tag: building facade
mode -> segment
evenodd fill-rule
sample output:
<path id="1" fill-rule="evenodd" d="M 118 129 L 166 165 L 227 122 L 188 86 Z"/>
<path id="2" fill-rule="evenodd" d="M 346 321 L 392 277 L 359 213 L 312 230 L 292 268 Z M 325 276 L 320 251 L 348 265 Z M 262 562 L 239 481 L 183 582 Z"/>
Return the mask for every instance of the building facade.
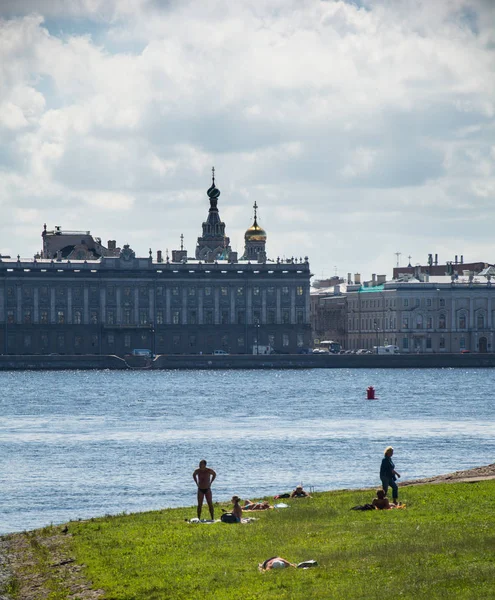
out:
<path id="1" fill-rule="evenodd" d="M 217 204 L 219 193 L 213 182 L 208 192 L 210 209 L 197 245 L 194 258 L 189 258 L 185 249 L 173 251 L 171 260 L 158 251 L 156 257 L 137 257 L 128 244 L 118 249 L 115 242 L 110 242 L 108 249 L 93 240 L 88 232 L 63 232 L 62 228 L 43 232 L 43 247 L 51 256 L 39 255 L 30 260 L 0 259 L 0 352 L 4 354 L 113 354 L 122 356 L 137 348 L 146 348 L 157 354 L 198 354 L 224 350 L 230 353 L 250 354 L 268 346 L 281 353 L 295 353 L 311 344 L 310 311 L 310 272 L 308 258 L 268 261 L 264 253 L 266 234 L 262 229 L 263 240 L 256 240 L 258 251 L 254 260 L 238 260 L 225 237 L 225 224 L 220 221 Z M 98 258 L 73 258 L 84 252 L 94 253 L 96 247 Z"/>
<path id="2" fill-rule="evenodd" d="M 458 352 L 462 351 L 479 352 L 493 352 L 495 347 L 495 291 L 491 284 L 491 276 L 487 269 L 485 275 L 465 271 L 462 275 L 430 277 L 426 275 L 417 279 L 413 277 L 404 280 L 382 283 L 375 280 L 364 285 L 354 283 L 342 286 L 330 293 L 319 297 L 320 312 L 330 315 L 340 312 L 340 322 L 345 322 L 344 348 L 349 350 L 366 349 L 372 350 L 376 346 L 392 344 L 399 347 L 400 352 L 411 353 Z M 342 337 L 342 328 L 326 330 L 326 337 Z M 321 327 L 321 319 L 316 326 Z"/>

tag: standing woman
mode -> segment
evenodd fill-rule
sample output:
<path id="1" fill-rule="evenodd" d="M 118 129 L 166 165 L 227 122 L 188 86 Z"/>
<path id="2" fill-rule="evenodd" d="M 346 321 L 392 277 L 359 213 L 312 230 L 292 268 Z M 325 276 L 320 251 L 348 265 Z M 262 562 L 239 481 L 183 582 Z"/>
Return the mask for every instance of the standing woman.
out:
<path id="1" fill-rule="evenodd" d="M 396 478 L 400 478 L 400 474 L 395 469 L 395 465 L 392 459 L 393 451 L 394 453 L 393 447 L 389 446 L 385 450 L 380 469 L 380 477 L 385 494 L 387 493 L 389 485 L 392 489 L 393 497 L 393 502 L 397 504 L 398 498 L 398 487 L 396 482 Z"/>

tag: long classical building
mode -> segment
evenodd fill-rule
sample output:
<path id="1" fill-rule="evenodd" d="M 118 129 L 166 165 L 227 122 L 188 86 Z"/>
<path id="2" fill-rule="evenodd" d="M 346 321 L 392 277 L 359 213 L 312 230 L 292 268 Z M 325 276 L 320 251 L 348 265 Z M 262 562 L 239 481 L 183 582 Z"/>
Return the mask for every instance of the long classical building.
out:
<path id="1" fill-rule="evenodd" d="M 433 276 L 417 268 L 415 273 L 404 273 L 392 281 L 385 281 L 385 276 L 374 277 L 371 281 L 361 284 L 358 274 L 352 282 L 349 274 L 348 279 L 326 290 L 314 290 L 311 297 L 313 337 L 338 340 L 347 350 L 368 349 L 382 345 L 397 345 L 401 353 L 470 352 L 495 352 L 495 290 L 491 282 L 495 269 L 485 263 L 478 263 L 478 273 L 468 269 L 454 270 L 449 274 Z"/>
<path id="2" fill-rule="evenodd" d="M 211 353 L 217 350 L 241 354 L 273 351 L 294 354 L 311 343 L 310 312 L 310 272 L 308 259 L 268 260 L 266 250 L 266 232 L 258 225 L 255 202 L 254 223 L 246 232 L 243 258 L 239 260 L 232 250 L 218 211 L 219 192 L 214 180 L 207 192 L 210 206 L 192 259 L 183 247 L 164 258 L 161 251 L 147 257 L 137 257 L 128 244 L 119 249 L 113 240 L 106 247 L 88 232 L 64 232 L 60 226 L 51 231 L 43 228 L 43 251 L 31 260 L 0 258 L 0 354 L 128 354 L 134 349 L 148 349 L 157 354 L 188 354 Z"/>

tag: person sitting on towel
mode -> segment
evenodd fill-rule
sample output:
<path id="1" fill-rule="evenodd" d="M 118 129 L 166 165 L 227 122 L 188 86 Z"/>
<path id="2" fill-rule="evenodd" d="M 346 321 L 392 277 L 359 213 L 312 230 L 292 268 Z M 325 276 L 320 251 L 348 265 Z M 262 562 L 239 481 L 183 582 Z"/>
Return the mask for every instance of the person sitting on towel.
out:
<path id="1" fill-rule="evenodd" d="M 302 485 L 298 485 L 295 489 L 291 494 L 290 497 L 292 498 L 307 497 L 311 497 L 309 493 L 304 490 Z"/>

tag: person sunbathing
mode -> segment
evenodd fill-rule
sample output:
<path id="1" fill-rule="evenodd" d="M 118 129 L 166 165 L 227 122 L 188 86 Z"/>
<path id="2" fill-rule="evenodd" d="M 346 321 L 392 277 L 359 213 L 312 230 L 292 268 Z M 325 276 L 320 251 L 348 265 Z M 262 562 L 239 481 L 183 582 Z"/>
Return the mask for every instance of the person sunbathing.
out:
<path id="1" fill-rule="evenodd" d="M 372 504 L 376 509 L 385 510 L 387 509 L 402 508 L 401 503 L 390 503 L 389 499 L 387 498 L 385 493 L 383 489 L 380 489 L 376 491 L 377 497 L 373 499 Z"/>
<path id="2" fill-rule="evenodd" d="M 261 571 L 265 571 L 273 569 L 277 569 L 291 567 L 296 567 L 296 564 L 291 563 L 288 561 L 280 557 L 273 557 L 264 561 L 263 563 L 259 564 L 259 568 Z"/>
<path id="3" fill-rule="evenodd" d="M 295 489 L 290 495 L 291 498 L 307 497 L 311 497 L 309 493 L 304 490 L 302 485 L 298 485 Z"/>
<path id="4" fill-rule="evenodd" d="M 249 511 L 262 510 L 272 509 L 273 507 L 266 501 L 257 502 L 253 502 L 249 500 L 245 500 L 245 504 L 244 505 L 243 510 Z"/>

